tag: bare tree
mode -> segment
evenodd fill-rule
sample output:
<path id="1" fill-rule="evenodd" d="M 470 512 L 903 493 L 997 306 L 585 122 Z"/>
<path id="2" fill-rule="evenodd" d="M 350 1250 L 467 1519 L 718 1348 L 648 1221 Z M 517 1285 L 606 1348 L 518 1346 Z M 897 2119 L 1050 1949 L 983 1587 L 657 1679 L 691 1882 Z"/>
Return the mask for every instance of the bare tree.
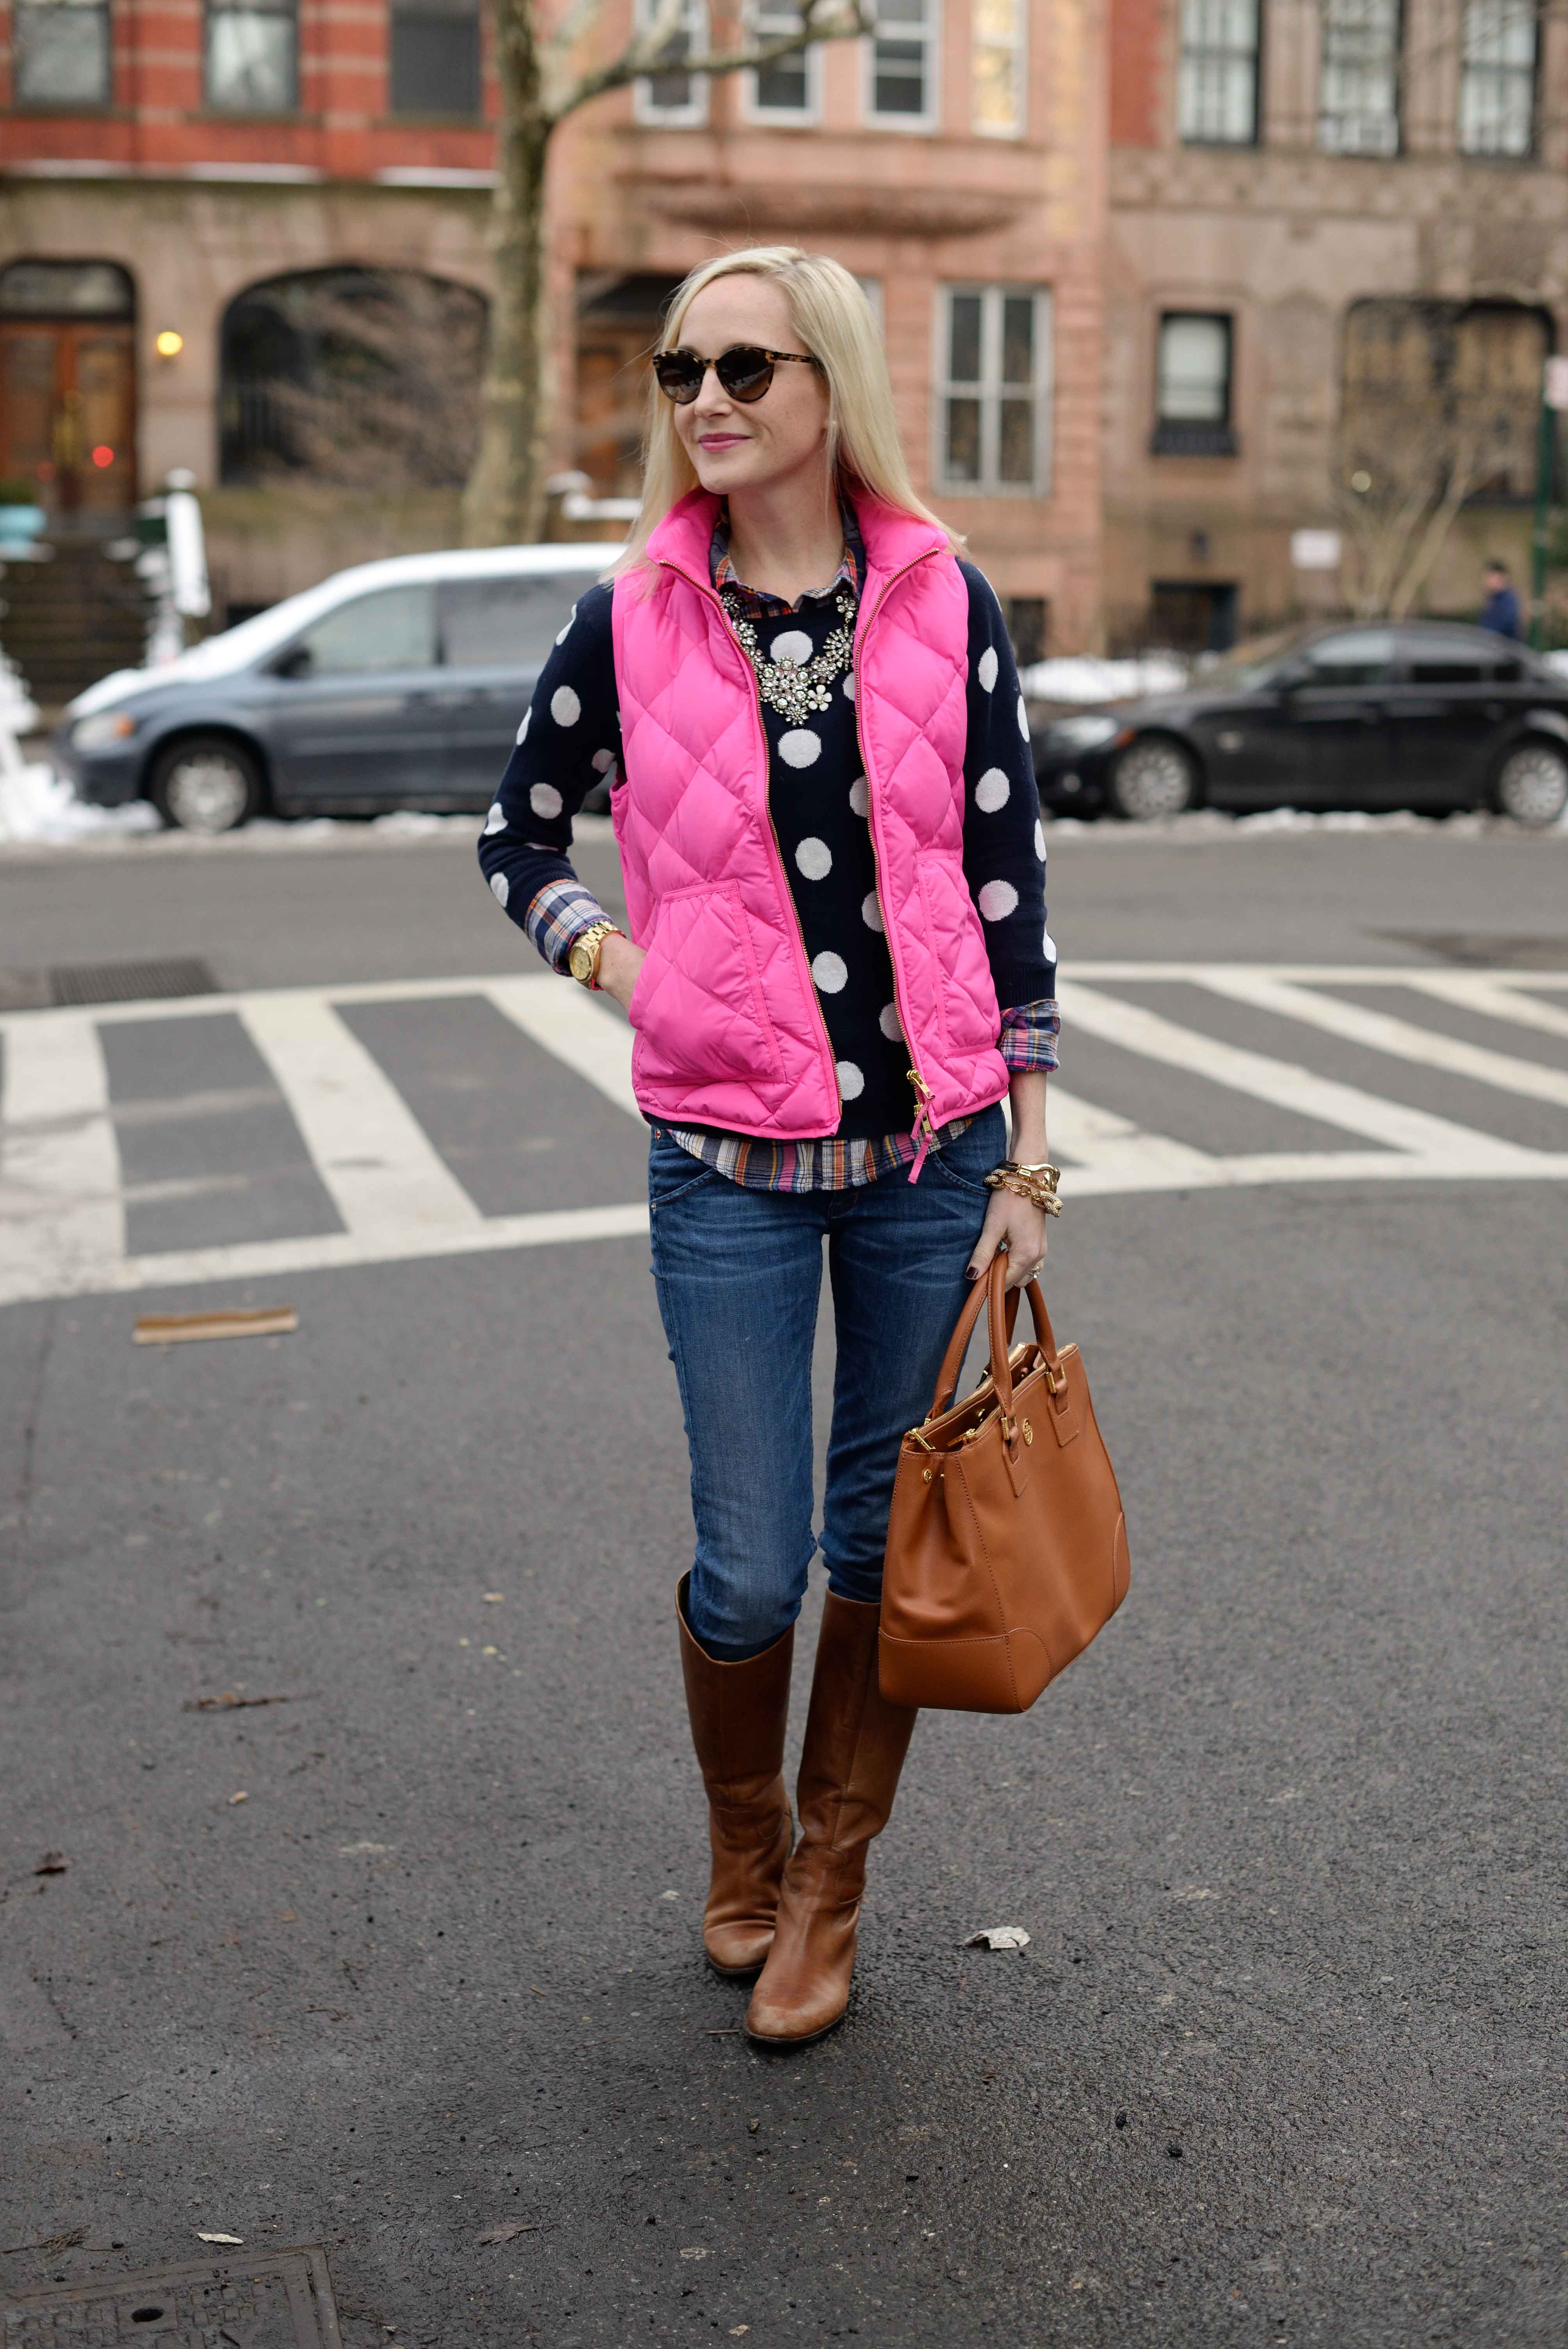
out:
<path id="1" fill-rule="evenodd" d="M 739 36 L 729 46 L 687 54 L 682 26 L 687 0 L 658 0 L 645 26 L 608 63 L 584 68 L 576 61 L 601 23 L 604 0 L 569 0 L 552 23 L 539 0 L 496 0 L 497 57 L 501 96 L 497 177 L 489 238 L 494 281 L 488 360 L 481 388 L 480 444 L 463 501 L 462 540 L 470 545 L 518 543 L 536 536 L 543 517 L 543 456 L 548 439 L 544 249 L 545 184 L 550 142 L 561 121 L 597 98 L 662 70 L 710 78 L 769 64 L 821 43 L 864 35 L 874 28 L 874 0 L 802 0 L 799 31 L 761 40 Z"/>
<path id="2" fill-rule="evenodd" d="M 1524 495 L 1533 487 L 1542 342 L 1541 320 L 1521 306 L 1380 299 L 1356 305 L 1347 316 L 1343 409 L 1335 459 L 1335 500 L 1347 543 L 1346 585 L 1358 616 L 1404 618 L 1429 577 L 1463 503 L 1480 492 Z"/>

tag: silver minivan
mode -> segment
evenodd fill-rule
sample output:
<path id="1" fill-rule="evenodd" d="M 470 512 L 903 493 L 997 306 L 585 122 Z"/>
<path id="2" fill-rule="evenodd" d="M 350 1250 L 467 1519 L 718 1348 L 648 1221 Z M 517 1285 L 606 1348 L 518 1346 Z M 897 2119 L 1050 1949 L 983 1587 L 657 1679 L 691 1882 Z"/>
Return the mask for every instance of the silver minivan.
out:
<path id="1" fill-rule="evenodd" d="M 151 670 L 118 671 L 68 704 L 54 747 L 57 765 L 85 800 L 107 805 L 150 798 L 169 824 L 213 834 L 238 827 L 253 815 L 369 814 L 402 808 L 480 811 L 491 801 L 541 669 L 577 599 L 624 551 L 614 543 L 555 543 L 397 556 L 343 571 Z"/>

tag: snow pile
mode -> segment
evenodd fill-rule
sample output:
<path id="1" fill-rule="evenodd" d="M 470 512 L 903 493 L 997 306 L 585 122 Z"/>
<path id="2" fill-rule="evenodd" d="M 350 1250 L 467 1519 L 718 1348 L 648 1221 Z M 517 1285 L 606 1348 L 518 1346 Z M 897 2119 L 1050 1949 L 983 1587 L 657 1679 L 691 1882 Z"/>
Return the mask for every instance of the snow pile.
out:
<path id="1" fill-rule="evenodd" d="M 1043 815 L 1046 831 L 1050 839 L 1078 837 L 1110 843 L 1163 843 L 1194 847 L 1221 839 L 1243 840 L 1283 834 L 1359 833 L 1375 835 L 1412 834 L 1436 838 L 1568 839 L 1568 811 L 1553 825 L 1529 833 L 1509 818 L 1483 811 L 1457 812 L 1444 816 L 1428 816 L 1406 809 L 1376 813 L 1365 811 L 1308 811 L 1284 807 L 1242 815 L 1207 807 L 1142 823 Z"/>
<path id="2" fill-rule="evenodd" d="M 1021 672 L 1020 684 L 1026 698 L 1047 701 L 1092 704 L 1179 691 L 1190 682 L 1191 667 L 1173 654 L 1157 652 L 1129 659 L 1110 660 L 1082 657 L 1061 657 L 1037 663 Z"/>
<path id="3" fill-rule="evenodd" d="M 9 764 L 0 761 L 0 843 L 71 843 L 91 837 L 140 833 L 160 830 L 160 819 L 150 804 L 142 801 L 114 810 L 84 803 L 47 762 Z"/>

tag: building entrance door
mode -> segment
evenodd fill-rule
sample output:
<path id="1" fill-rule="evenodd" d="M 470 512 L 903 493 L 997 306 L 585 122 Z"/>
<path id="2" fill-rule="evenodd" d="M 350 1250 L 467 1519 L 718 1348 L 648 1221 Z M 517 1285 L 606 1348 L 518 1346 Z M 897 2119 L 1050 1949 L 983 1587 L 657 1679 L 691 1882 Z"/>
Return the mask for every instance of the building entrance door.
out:
<path id="1" fill-rule="evenodd" d="M 108 264 L 18 262 L 0 274 L 0 478 L 31 488 L 38 502 L 59 516 L 111 517 L 127 512 L 136 502 L 135 427 L 136 423 L 135 339 L 131 289 L 123 271 Z"/>

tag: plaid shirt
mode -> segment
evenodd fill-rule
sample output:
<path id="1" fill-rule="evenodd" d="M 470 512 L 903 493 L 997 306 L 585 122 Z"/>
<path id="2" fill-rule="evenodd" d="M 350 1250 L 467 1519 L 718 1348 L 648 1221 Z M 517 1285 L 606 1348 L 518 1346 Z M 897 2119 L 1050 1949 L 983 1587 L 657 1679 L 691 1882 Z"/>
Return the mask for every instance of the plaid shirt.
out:
<path id="1" fill-rule="evenodd" d="M 861 1186 L 913 1164 L 919 1144 L 903 1130 L 873 1138 L 831 1138 L 779 1144 L 718 1131 L 667 1127 L 677 1144 L 742 1187 L 800 1193 Z M 835 574 L 826 587 L 809 591 L 795 602 L 749 586 L 738 577 L 730 553 L 727 517 L 722 507 L 709 547 L 710 577 L 717 591 L 730 594 L 748 620 L 785 618 L 806 603 L 830 600 L 846 587 L 858 603 L 864 577 L 865 552 L 852 507 L 841 498 L 839 509 L 845 549 Z M 544 958 L 558 971 L 567 971 L 571 947 L 577 935 L 605 916 L 598 901 L 579 881 L 559 881 L 538 890 L 526 910 L 525 927 Z M 1058 1014 L 1053 999 L 1005 1009 L 997 1043 L 1002 1058 L 1011 1072 L 1049 1071 L 1057 1066 Z M 937 1151 L 965 1130 L 970 1119 L 963 1118 L 939 1128 L 929 1147 Z"/>

